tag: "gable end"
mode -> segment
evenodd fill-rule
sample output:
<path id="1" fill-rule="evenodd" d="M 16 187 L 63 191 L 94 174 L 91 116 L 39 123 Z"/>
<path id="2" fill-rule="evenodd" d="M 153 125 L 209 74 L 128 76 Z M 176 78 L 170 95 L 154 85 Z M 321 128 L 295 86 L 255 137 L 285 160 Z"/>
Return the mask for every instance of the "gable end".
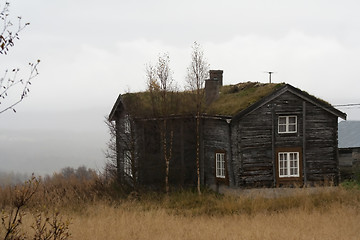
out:
<path id="1" fill-rule="evenodd" d="M 250 113 L 263 106 L 280 96 L 286 92 L 290 92 L 308 102 L 320 107 L 331 114 L 346 120 L 346 114 L 334 108 L 334 107 L 327 103 L 307 93 L 288 84 L 287 84 L 273 92 L 269 95 L 263 98 L 249 107 L 240 112 L 236 115 L 235 114 L 234 119 L 235 121 L 239 119 L 243 116 Z"/>
<path id="2" fill-rule="evenodd" d="M 124 108 L 121 96 L 121 95 L 120 93 L 109 115 L 109 121 L 114 121 L 116 116 L 118 112 L 122 112 Z"/>

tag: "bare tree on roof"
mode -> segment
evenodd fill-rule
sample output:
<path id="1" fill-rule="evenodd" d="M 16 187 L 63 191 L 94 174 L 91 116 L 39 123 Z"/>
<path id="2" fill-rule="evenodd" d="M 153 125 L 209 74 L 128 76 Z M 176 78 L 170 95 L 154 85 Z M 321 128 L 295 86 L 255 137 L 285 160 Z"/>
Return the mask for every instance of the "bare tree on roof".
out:
<path id="1" fill-rule="evenodd" d="M 201 185 L 200 176 L 200 132 L 201 116 L 203 109 L 204 97 L 204 87 L 205 81 L 208 77 L 209 69 L 209 65 L 206 60 L 202 49 L 199 43 L 194 42 L 192 49 L 191 57 L 191 61 L 190 65 L 187 70 L 187 82 L 188 86 L 195 96 L 196 112 L 196 157 L 197 179 L 197 186 L 198 194 L 201 195 L 200 183 Z"/>
<path id="2" fill-rule="evenodd" d="M 165 190 L 167 194 L 169 191 L 169 174 L 170 162 L 172 158 L 172 154 L 173 136 L 174 133 L 172 124 L 169 122 L 168 117 L 170 114 L 175 113 L 173 107 L 174 95 L 176 92 L 176 88 L 172 76 L 172 72 L 170 68 L 170 60 L 169 56 L 166 52 L 165 54 L 159 56 L 157 63 L 154 65 L 149 64 L 147 67 L 146 72 L 148 83 L 148 89 L 150 93 L 152 103 L 153 113 L 155 117 L 159 117 L 161 119 L 159 128 L 160 130 L 162 150 L 163 152 L 163 157 L 165 161 Z"/>

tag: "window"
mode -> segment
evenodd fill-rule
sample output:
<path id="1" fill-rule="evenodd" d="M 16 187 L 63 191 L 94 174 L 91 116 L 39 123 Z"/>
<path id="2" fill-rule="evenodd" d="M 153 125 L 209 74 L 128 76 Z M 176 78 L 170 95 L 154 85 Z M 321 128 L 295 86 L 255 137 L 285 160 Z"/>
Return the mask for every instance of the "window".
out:
<path id="1" fill-rule="evenodd" d="M 279 116 L 278 121 L 278 132 L 281 133 L 296 133 L 297 131 L 297 116 Z"/>
<path id="2" fill-rule="evenodd" d="M 216 153 L 216 177 L 219 178 L 225 178 L 225 153 Z"/>
<path id="3" fill-rule="evenodd" d="M 299 177 L 299 152 L 280 152 L 278 153 L 278 157 L 279 165 L 278 163 L 279 169 L 279 176 L 280 178 L 287 177 Z"/>
<path id="4" fill-rule="evenodd" d="M 124 121 L 124 129 L 125 133 L 130 133 L 131 129 L 131 126 L 130 119 L 129 115 L 126 115 Z"/>
<path id="5" fill-rule="evenodd" d="M 129 151 L 125 151 L 124 154 L 124 173 L 128 176 L 132 177 L 132 169 L 131 152 Z"/>

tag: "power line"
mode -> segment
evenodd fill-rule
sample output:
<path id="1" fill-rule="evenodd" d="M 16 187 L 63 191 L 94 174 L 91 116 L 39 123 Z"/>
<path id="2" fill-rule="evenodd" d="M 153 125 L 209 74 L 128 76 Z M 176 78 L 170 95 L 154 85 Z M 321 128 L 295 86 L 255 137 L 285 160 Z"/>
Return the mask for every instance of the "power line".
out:
<path id="1" fill-rule="evenodd" d="M 349 104 L 342 104 L 332 105 L 335 107 L 349 107 L 356 106 L 360 106 L 360 103 L 353 103 Z"/>

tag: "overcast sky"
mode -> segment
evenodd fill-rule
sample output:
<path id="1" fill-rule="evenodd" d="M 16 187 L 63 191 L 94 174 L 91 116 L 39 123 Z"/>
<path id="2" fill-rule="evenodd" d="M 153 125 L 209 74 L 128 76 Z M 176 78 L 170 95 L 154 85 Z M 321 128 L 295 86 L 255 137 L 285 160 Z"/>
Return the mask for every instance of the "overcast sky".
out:
<path id="1" fill-rule="evenodd" d="M 29 97 L 16 108 L 17 113 L 7 112 L 0 115 L 0 170 L 26 172 L 51 173 L 67 166 L 75 167 L 82 165 L 100 170 L 105 160 L 103 152 L 108 136 L 104 118 L 110 111 L 119 93 L 145 90 L 145 65 L 156 60 L 159 53 L 169 52 L 174 78 L 179 86 L 183 86 L 187 67 L 190 61 L 191 47 L 194 41 L 200 43 L 211 68 L 224 70 L 224 85 L 247 81 L 268 82 L 268 76 L 264 71 L 274 71 L 273 81 L 289 83 L 333 104 L 360 103 L 359 85 L 360 27 L 360 1 L 316 0 L 291 1 L 287 0 L 238 1 L 188 0 L 179 1 L 111 0 L 94 1 L 90 0 L 11 0 L 10 12 L 13 17 L 22 16 L 23 20 L 31 23 L 20 35 L 20 39 L 6 56 L 0 56 L 0 73 L 8 69 L 20 67 L 23 78 L 29 74 L 28 62 L 40 59 L 39 75 L 33 82 Z M 360 108 L 340 108 L 347 113 L 349 120 L 360 120 Z"/>

